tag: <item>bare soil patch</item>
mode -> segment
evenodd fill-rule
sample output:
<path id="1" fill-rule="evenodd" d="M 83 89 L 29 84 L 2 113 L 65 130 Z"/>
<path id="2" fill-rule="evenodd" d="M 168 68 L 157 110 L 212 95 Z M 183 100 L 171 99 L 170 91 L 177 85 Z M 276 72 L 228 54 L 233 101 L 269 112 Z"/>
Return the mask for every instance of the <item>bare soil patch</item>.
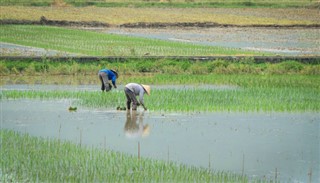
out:
<path id="1" fill-rule="evenodd" d="M 146 22 L 126 23 L 117 25 L 111 24 L 95 21 L 78 21 L 56 20 L 50 20 L 43 16 L 42 16 L 39 21 L 27 20 L 4 19 L 0 20 L 0 24 L 4 25 L 5 24 L 11 24 L 34 25 L 41 25 L 60 26 L 93 27 L 112 27 L 135 28 L 168 28 L 175 27 L 173 28 L 180 27 L 182 28 L 187 27 L 205 28 L 220 27 L 250 27 L 273 28 L 298 28 L 296 27 L 303 28 L 320 28 L 320 24 L 291 24 L 287 25 L 277 24 L 245 24 L 241 25 L 237 24 L 222 24 L 214 22 L 173 22 L 175 23 L 167 22 Z"/>

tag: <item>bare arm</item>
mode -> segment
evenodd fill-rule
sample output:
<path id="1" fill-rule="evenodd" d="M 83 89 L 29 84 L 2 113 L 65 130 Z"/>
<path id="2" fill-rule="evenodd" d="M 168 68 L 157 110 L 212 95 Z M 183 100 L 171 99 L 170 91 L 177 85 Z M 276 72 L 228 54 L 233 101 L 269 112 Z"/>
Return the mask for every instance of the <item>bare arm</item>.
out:
<path id="1" fill-rule="evenodd" d="M 144 110 L 148 110 L 147 109 L 144 103 L 144 97 L 143 99 L 144 95 L 144 91 L 142 91 L 144 90 L 140 91 L 139 96 L 139 101 L 142 106 L 143 106 Z"/>

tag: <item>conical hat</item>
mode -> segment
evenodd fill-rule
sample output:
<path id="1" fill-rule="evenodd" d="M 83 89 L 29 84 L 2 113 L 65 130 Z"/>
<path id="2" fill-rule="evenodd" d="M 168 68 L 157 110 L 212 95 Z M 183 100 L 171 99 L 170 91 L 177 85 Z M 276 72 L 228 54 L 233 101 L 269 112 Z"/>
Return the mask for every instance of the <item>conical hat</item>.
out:
<path id="1" fill-rule="evenodd" d="M 143 88 L 144 88 L 148 95 L 150 95 L 150 91 L 151 89 L 149 85 L 147 85 L 141 84 Z"/>

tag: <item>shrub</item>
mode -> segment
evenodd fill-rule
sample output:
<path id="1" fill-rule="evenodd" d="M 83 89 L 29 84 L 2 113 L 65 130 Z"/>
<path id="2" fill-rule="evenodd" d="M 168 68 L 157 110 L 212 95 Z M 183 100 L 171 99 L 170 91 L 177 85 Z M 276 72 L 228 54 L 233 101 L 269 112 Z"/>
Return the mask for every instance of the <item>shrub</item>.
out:
<path id="1" fill-rule="evenodd" d="M 5 75 L 10 73 L 10 71 L 5 64 L 1 62 L 0 65 L 0 75 Z"/>
<path id="2" fill-rule="evenodd" d="M 303 64 L 295 61 L 285 61 L 287 62 L 282 62 L 278 64 L 280 68 L 280 70 L 283 69 L 286 71 L 291 72 L 298 72 L 302 70 L 303 68 Z"/>
<path id="3" fill-rule="evenodd" d="M 140 72 L 150 72 L 154 71 L 154 68 L 152 63 L 148 61 L 138 61 L 136 65 L 137 70 Z"/>
<path id="4" fill-rule="evenodd" d="M 320 65 L 308 65 L 304 67 L 300 72 L 301 74 L 312 75 L 320 75 Z"/>
<path id="5" fill-rule="evenodd" d="M 184 73 L 184 69 L 181 67 L 166 65 L 168 66 L 163 66 L 162 69 L 162 73 L 171 74 L 179 74 Z"/>
<path id="6" fill-rule="evenodd" d="M 36 72 L 35 65 L 34 63 L 30 63 L 28 67 L 24 69 L 24 72 L 28 75 L 35 75 Z"/>
<path id="7" fill-rule="evenodd" d="M 20 74 L 20 71 L 15 67 L 14 66 L 11 70 L 11 73 L 16 74 Z"/>
<path id="8" fill-rule="evenodd" d="M 305 66 L 301 63 L 294 61 L 287 61 L 276 64 L 269 64 L 266 70 L 268 73 L 273 74 L 280 74 L 295 73 L 299 73 L 304 67 Z"/>
<path id="9" fill-rule="evenodd" d="M 193 64 L 188 68 L 190 69 L 188 69 L 190 73 L 195 74 L 204 74 L 208 73 L 208 70 L 206 66 L 206 65 L 200 63 L 202 62 L 197 62 Z"/>
<path id="10" fill-rule="evenodd" d="M 48 62 L 44 62 L 38 63 L 40 62 L 34 62 L 35 71 L 38 72 L 42 72 L 46 73 L 49 69 L 49 65 Z"/>

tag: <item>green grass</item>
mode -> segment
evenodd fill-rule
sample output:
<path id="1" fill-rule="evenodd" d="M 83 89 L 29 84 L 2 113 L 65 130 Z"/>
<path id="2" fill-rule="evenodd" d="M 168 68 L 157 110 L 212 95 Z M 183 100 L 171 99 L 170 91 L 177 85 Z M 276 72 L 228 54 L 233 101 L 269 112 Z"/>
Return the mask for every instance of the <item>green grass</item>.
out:
<path id="1" fill-rule="evenodd" d="M 288 8 L 307 7 L 316 5 L 317 0 L 280 0 L 267 0 L 269 1 L 261 0 L 223 0 L 225 1 L 219 0 L 170 0 L 163 2 L 159 0 L 143 1 L 145 0 L 126 0 L 122 1 L 118 0 L 82 0 L 58 0 L 56 1 L 68 3 L 68 5 L 79 6 L 88 6 L 113 7 L 149 7 L 158 7 L 165 8 L 167 7 L 184 8 L 213 7 L 261 7 Z M 50 6 L 53 2 L 53 0 L 1 0 L 0 5 L 14 5 L 37 6 Z"/>
<path id="2" fill-rule="evenodd" d="M 57 27 L 21 25 L 0 25 L 0 41 L 5 42 L 37 47 L 47 49 L 59 50 L 60 51 L 95 56 L 142 56 L 147 53 L 152 56 L 166 56 L 175 55 L 184 56 L 227 55 L 263 55 L 263 53 L 248 51 L 242 51 L 239 49 L 231 49 L 227 48 L 206 46 L 174 42 L 152 39 L 137 38 L 133 37 L 109 34 L 78 30 L 69 29 Z"/>
<path id="3" fill-rule="evenodd" d="M 0 168 L 1 172 L 0 181 L 3 182 L 248 182 L 248 177 L 233 174 L 226 172 L 216 172 L 203 168 L 191 167 L 174 163 L 143 158 L 139 159 L 138 157 L 103 149 L 85 147 L 80 144 L 75 144 L 57 139 L 41 138 L 32 137 L 27 134 L 21 134 L 7 130 L 0 130 L 1 142 Z"/>
<path id="4" fill-rule="evenodd" d="M 59 61 L 52 61 L 44 59 L 40 61 L 27 60 L 13 61 L 0 60 L 0 75 L 18 75 L 22 74 L 26 76 L 30 76 L 51 75 L 92 75 L 96 76 L 98 71 L 103 68 L 115 69 L 121 76 L 120 81 L 126 77 L 134 77 L 143 75 L 166 74 L 191 74 L 195 75 L 212 74 L 257 74 L 261 75 L 284 74 L 313 75 L 320 75 L 320 66 L 319 61 L 309 64 L 289 60 L 278 63 L 257 63 L 251 58 L 247 58 L 237 61 L 232 61 L 218 60 L 197 62 L 185 60 L 157 59 L 159 60 L 135 59 L 131 59 L 124 61 L 104 61 L 80 62 L 70 60 L 65 62 Z"/>
<path id="5" fill-rule="evenodd" d="M 10 78 L 17 78 L 9 81 L 13 83 L 38 83 L 43 80 L 44 84 L 77 84 L 78 80 L 82 84 L 92 84 L 97 86 L 97 92 L 86 91 L 2 91 L 1 99 L 35 98 L 42 99 L 58 99 L 62 98 L 79 99 L 77 104 L 94 108 L 98 107 L 114 109 L 118 106 L 124 106 L 126 98 L 122 90 L 114 90 L 108 93 L 101 93 L 97 73 L 102 68 L 114 68 L 121 74 L 117 82 L 118 86 L 123 86 L 127 83 L 132 82 L 154 85 L 195 85 L 195 90 L 152 89 L 152 95 L 145 97 L 146 104 L 151 111 L 180 111 L 184 112 L 209 111 L 320 111 L 320 89 L 319 64 L 305 64 L 293 61 L 289 61 L 273 64 L 267 63 L 256 64 L 250 59 L 234 62 L 228 62 L 220 60 L 209 62 L 196 62 L 165 60 L 152 61 L 148 60 L 133 60 L 122 62 L 97 62 L 89 63 L 67 62 L 63 63 L 47 61 L 40 62 L 28 61 L 18 61 L 14 62 L 6 61 L 0 62 L 0 71 Z M 225 89 L 212 89 L 196 88 L 203 85 L 213 85 L 217 87 L 226 85 L 232 87 Z M 29 79 L 27 75 L 37 75 L 36 80 Z"/>
<path id="6" fill-rule="evenodd" d="M 147 84 L 181 84 L 195 84 L 195 89 L 157 89 L 153 88 L 150 96 L 145 96 L 145 103 L 149 110 L 154 111 L 207 112 L 216 111 L 286 111 L 290 112 L 309 111 L 320 111 L 320 80 L 319 76 L 279 75 L 280 76 L 238 75 L 157 75 L 153 77 L 147 77 L 135 78 L 131 81 Z M 7 90 L 2 91 L 1 99 L 8 99 L 29 98 L 45 100 L 48 99 L 59 99 L 63 98 L 76 99 L 76 105 L 81 105 L 94 108 L 105 108 L 116 109 L 116 107 L 125 105 L 126 99 L 123 90 L 114 90 L 108 93 L 102 93 L 99 89 L 100 86 L 97 83 L 97 91 L 13 91 Z M 231 88 L 223 89 L 212 89 L 196 88 L 204 84 L 211 84 L 216 86 L 223 85 L 231 86 Z M 130 82 L 129 77 L 127 82 Z"/>

